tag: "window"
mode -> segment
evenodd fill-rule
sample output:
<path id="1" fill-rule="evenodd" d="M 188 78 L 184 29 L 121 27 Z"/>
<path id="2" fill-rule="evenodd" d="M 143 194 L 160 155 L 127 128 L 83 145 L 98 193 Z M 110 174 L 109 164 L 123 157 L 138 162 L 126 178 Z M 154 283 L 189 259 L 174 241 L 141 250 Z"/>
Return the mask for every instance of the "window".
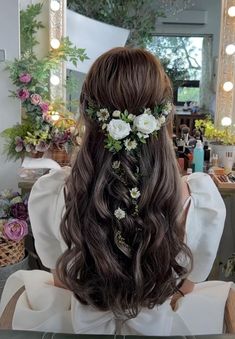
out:
<path id="1" fill-rule="evenodd" d="M 149 45 L 147 49 L 157 56 L 160 60 L 164 67 L 173 84 L 175 104 L 182 105 L 186 102 L 194 101 L 199 102 L 200 96 L 200 91 L 199 86 L 201 77 L 202 61 L 202 51 L 203 37 L 168 36 L 155 36 L 153 40 Z"/>

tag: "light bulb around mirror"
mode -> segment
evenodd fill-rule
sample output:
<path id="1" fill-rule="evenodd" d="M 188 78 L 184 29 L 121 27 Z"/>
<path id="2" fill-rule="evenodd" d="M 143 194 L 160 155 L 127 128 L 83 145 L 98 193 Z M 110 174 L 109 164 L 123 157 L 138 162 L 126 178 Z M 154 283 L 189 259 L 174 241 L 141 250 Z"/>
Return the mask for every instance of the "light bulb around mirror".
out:
<path id="1" fill-rule="evenodd" d="M 59 85 L 60 81 L 59 77 L 56 75 L 52 75 L 50 78 L 50 80 L 51 84 L 56 86 Z"/>
<path id="2" fill-rule="evenodd" d="M 231 126 L 232 122 L 231 118 L 229 117 L 225 117 L 221 119 L 221 125 L 225 127 Z"/>
<path id="3" fill-rule="evenodd" d="M 235 6 L 231 6 L 231 8 L 230 6 L 228 10 L 228 14 L 230 17 L 234 17 L 235 15 Z"/>
<path id="4" fill-rule="evenodd" d="M 59 2 L 55 0 L 51 0 L 50 6 L 51 10 L 56 12 L 57 11 L 60 9 L 60 3 Z"/>
<path id="5" fill-rule="evenodd" d="M 54 38 L 53 40 L 52 38 L 50 44 L 53 49 L 58 49 L 60 46 L 60 41 L 58 39 Z"/>
<path id="6" fill-rule="evenodd" d="M 227 55 L 231 55 L 235 53 L 235 45 L 234 44 L 231 44 L 227 45 L 225 50 Z"/>
<path id="7" fill-rule="evenodd" d="M 233 83 L 229 81 L 228 81 L 224 83 L 223 86 L 224 91 L 228 92 L 232 90 L 233 88 Z"/>
<path id="8" fill-rule="evenodd" d="M 59 113 L 57 112 L 52 112 L 51 119 L 54 121 L 58 121 L 60 117 Z"/>

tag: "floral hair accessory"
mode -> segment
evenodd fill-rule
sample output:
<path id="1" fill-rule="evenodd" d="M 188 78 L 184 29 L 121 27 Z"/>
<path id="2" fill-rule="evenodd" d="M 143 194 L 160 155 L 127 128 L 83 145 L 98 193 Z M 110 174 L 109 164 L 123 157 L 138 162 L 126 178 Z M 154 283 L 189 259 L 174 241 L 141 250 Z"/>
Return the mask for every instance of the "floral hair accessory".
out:
<path id="1" fill-rule="evenodd" d="M 105 134 L 105 148 L 114 153 L 118 153 L 120 150 L 124 149 L 129 152 L 137 149 L 140 144 L 146 143 L 146 139 L 151 135 L 157 135 L 157 133 L 166 122 L 166 118 L 172 110 L 172 104 L 169 102 L 156 106 L 152 110 L 149 108 L 144 109 L 142 114 L 136 116 L 130 113 L 126 109 L 123 113 L 117 110 L 110 112 L 106 108 L 98 109 L 90 106 L 86 111 L 90 117 L 98 122 Z"/>

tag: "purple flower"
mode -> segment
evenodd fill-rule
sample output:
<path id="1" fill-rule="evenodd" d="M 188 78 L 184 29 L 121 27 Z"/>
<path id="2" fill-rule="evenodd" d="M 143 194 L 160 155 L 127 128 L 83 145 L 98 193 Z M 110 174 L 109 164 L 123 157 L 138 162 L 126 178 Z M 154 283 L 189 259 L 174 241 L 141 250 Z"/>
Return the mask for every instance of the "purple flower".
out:
<path id="1" fill-rule="evenodd" d="M 45 142 L 46 141 L 41 141 L 36 145 L 35 150 L 38 152 L 43 152 L 47 151 L 50 146 L 50 145 Z"/>
<path id="2" fill-rule="evenodd" d="M 27 208 L 23 202 L 19 202 L 11 206 L 11 215 L 14 217 L 18 219 L 25 220 L 28 218 L 28 213 Z"/>
<path id="3" fill-rule="evenodd" d="M 31 102 L 33 105 L 38 105 L 42 103 L 42 97 L 38 94 L 33 94 L 30 96 Z"/>
<path id="4" fill-rule="evenodd" d="M 27 73 L 24 73 L 20 75 L 19 78 L 20 82 L 25 83 L 25 84 L 29 83 L 32 79 L 31 75 Z"/>
<path id="5" fill-rule="evenodd" d="M 24 148 L 24 142 L 22 138 L 20 137 L 16 137 L 15 140 L 16 148 L 15 146 L 15 151 L 17 152 L 21 152 Z"/>
<path id="6" fill-rule="evenodd" d="M 18 242 L 25 237 L 28 233 L 28 225 L 26 221 L 17 219 L 12 219 L 3 225 L 4 233 L 7 239 L 12 240 Z"/>
<path id="7" fill-rule="evenodd" d="M 49 103 L 43 102 L 42 101 L 39 105 L 43 113 L 47 113 L 49 109 Z"/>
<path id="8" fill-rule="evenodd" d="M 25 146 L 26 152 L 28 152 L 29 153 L 35 151 L 35 146 L 32 144 L 28 144 Z"/>
<path id="9" fill-rule="evenodd" d="M 28 90 L 25 88 L 21 88 L 23 89 L 20 89 L 17 93 L 18 98 L 22 101 L 24 101 L 29 98 L 30 94 Z"/>

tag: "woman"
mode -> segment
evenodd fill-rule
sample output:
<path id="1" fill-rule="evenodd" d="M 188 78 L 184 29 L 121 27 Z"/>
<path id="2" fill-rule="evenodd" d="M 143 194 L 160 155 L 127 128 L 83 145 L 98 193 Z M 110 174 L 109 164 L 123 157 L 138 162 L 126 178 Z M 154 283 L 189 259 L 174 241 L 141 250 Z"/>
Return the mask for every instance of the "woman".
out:
<path id="1" fill-rule="evenodd" d="M 31 312 L 23 325 L 17 314 L 22 314 L 23 310 L 18 301 L 13 323 L 14 328 L 83 333 L 110 334 L 114 333 L 155 335 L 217 333 L 222 331 L 223 308 L 231 284 L 215 282 L 198 285 L 193 289 L 193 282 L 205 281 L 212 266 L 223 229 L 225 210 L 223 202 L 210 177 L 204 174 L 194 174 L 182 183 L 177 166 L 168 129 L 172 120 L 171 89 L 170 83 L 159 62 L 148 52 L 140 49 L 116 48 L 100 56 L 92 66 L 83 85 L 80 101 L 81 105 L 81 116 L 85 129 L 82 145 L 72 169 L 62 169 L 51 173 L 39 179 L 32 189 L 29 205 L 29 211 L 37 251 L 44 265 L 53 271 L 54 280 L 49 273 L 37 272 L 21 272 L 8 280 L 8 289 L 16 290 L 23 283 L 26 287 L 22 302 L 25 306 L 29 300 Z M 2 302 L 8 299 L 6 291 Z M 176 299 L 188 292 L 184 298 Z M 36 290 L 31 292 L 35 284 Z"/>

